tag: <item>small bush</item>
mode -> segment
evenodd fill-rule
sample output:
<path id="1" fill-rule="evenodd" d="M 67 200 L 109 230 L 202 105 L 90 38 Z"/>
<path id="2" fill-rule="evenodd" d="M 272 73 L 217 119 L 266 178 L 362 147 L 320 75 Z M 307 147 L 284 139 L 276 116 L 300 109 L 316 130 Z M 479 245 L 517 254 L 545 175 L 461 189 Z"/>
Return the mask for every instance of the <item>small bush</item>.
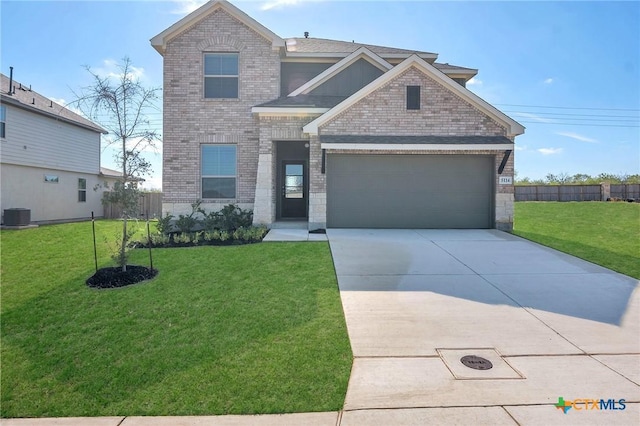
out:
<path id="1" fill-rule="evenodd" d="M 186 215 L 180 214 L 176 220 L 175 224 L 179 231 L 183 233 L 189 232 L 193 230 L 198 222 L 197 214 L 201 212 L 200 205 L 202 201 L 198 200 L 196 202 L 191 204 L 192 210 L 190 214 Z"/>
<path id="2" fill-rule="evenodd" d="M 150 237 L 152 246 L 162 246 L 167 244 L 171 241 L 169 235 L 160 233 L 162 234 L 151 234 Z"/>
<path id="3" fill-rule="evenodd" d="M 156 224 L 157 231 L 162 234 L 168 234 L 171 230 L 172 222 L 174 218 L 175 217 L 167 212 L 165 216 L 159 218 Z"/>
<path id="4" fill-rule="evenodd" d="M 189 233 L 183 232 L 182 233 L 176 234 L 174 235 L 173 240 L 175 243 L 180 244 L 187 244 L 191 243 L 192 239 L 191 235 Z"/>
<path id="5" fill-rule="evenodd" d="M 205 231 L 204 236 L 204 240 L 207 242 L 212 242 L 219 241 L 220 239 L 220 232 L 217 230 L 214 230 L 210 231 Z"/>

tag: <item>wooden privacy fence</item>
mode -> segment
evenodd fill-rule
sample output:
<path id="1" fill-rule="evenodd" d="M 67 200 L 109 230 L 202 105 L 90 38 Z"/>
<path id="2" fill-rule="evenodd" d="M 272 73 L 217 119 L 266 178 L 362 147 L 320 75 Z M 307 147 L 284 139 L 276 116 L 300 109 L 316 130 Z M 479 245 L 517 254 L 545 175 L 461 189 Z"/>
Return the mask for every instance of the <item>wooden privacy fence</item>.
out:
<path id="1" fill-rule="evenodd" d="M 605 184 L 596 185 L 515 185 L 515 201 L 605 201 L 610 198 L 629 199 L 640 199 L 640 184 Z"/>
<path id="2" fill-rule="evenodd" d="M 610 197 L 625 199 L 633 199 L 637 200 L 640 199 L 640 184 L 610 184 L 611 191 L 610 192 Z"/>
<path id="3" fill-rule="evenodd" d="M 162 193 L 158 192 L 142 192 L 138 204 L 137 218 L 145 218 L 148 211 L 150 219 L 161 217 L 162 215 Z M 118 206 L 111 204 L 104 205 L 104 218 L 111 219 L 120 218 L 122 215 L 122 209 Z"/>

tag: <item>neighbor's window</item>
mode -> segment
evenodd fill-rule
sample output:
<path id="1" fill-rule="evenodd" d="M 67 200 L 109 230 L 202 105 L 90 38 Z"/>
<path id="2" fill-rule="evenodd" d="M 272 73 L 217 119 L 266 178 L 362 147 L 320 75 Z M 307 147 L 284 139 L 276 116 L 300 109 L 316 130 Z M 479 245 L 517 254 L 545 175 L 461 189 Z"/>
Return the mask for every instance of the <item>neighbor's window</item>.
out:
<path id="1" fill-rule="evenodd" d="M 4 105 L 0 105 L 0 138 L 6 138 L 5 133 L 6 113 L 6 108 Z"/>
<path id="2" fill-rule="evenodd" d="M 208 53 L 204 55 L 204 98 L 238 98 L 238 53 Z"/>
<path id="3" fill-rule="evenodd" d="M 230 199 L 236 198 L 236 145 L 202 145 L 201 152 L 202 199 L 213 199 L 217 198 Z"/>
<path id="4" fill-rule="evenodd" d="M 78 202 L 86 202 L 86 179 L 82 178 L 78 178 Z"/>
<path id="5" fill-rule="evenodd" d="M 44 182 L 51 183 L 59 183 L 59 177 L 56 175 L 44 175 Z"/>
<path id="6" fill-rule="evenodd" d="M 420 110 L 420 86 L 407 86 L 407 94 L 406 98 L 407 102 L 406 105 L 407 110 Z"/>

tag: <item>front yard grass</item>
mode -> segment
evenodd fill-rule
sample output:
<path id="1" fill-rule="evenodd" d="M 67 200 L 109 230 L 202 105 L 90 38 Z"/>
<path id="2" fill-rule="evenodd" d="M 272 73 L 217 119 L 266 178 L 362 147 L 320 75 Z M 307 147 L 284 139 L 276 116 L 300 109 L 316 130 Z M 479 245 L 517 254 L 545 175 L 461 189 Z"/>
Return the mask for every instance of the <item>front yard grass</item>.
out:
<path id="1" fill-rule="evenodd" d="M 272 413 L 339 410 L 343 406 L 352 358 L 328 243 L 265 243 L 241 246 L 158 249 L 153 254 L 158 276 L 151 281 L 114 290 L 97 290 L 86 287 L 85 281 L 94 271 L 90 221 L 19 231 L 2 231 L 1 417 L 40 417 L 134 415 L 187 415 Z M 97 221 L 99 266 L 110 265 L 103 238 L 117 233 L 118 221 Z M 131 263 L 148 266 L 148 250 L 134 250 Z"/>
<path id="2" fill-rule="evenodd" d="M 514 234 L 573 255 L 611 269 L 626 275 L 640 279 L 640 203 L 608 202 L 516 202 L 515 209 Z"/>

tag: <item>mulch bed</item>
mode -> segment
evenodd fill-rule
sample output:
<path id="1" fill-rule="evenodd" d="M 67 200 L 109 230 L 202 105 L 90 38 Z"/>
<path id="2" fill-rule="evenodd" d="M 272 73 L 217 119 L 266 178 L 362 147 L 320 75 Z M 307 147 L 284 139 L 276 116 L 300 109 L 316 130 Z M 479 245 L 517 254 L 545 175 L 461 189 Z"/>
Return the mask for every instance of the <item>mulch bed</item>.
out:
<path id="1" fill-rule="evenodd" d="M 126 272 L 123 272 L 121 267 L 108 267 L 99 269 L 94 275 L 87 279 L 86 283 L 89 287 L 102 289 L 109 288 L 115 288 L 122 287 L 138 283 L 152 278 L 156 276 L 158 272 L 156 269 L 150 269 L 146 267 L 134 265 L 127 265 Z"/>

